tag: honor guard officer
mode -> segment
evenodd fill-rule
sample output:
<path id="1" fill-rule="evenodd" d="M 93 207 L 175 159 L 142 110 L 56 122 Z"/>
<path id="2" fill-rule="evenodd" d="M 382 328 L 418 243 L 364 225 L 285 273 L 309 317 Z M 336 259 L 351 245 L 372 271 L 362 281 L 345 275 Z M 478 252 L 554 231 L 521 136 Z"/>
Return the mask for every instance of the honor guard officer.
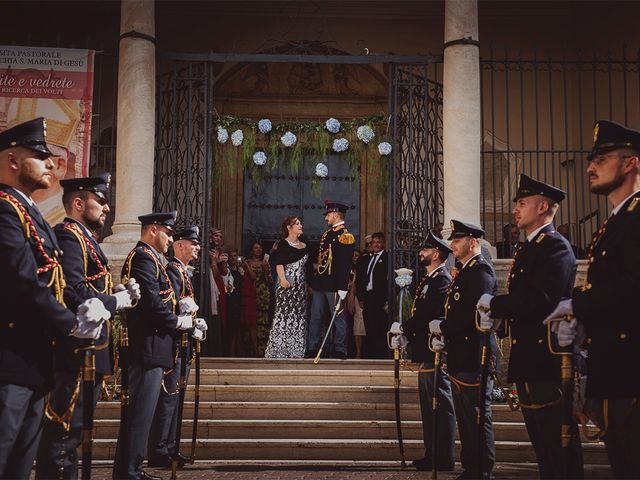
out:
<path id="1" fill-rule="evenodd" d="M 569 242 L 555 230 L 552 222 L 561 202 L 565 197 L 565 192 L 521 173 L 514 201 L 513 213 L 518 228 L 526 230 L 527 240 L 517 248 L 508 279 L 508 294 L 495 296 L 484 294 L 477 304 L 479 311 L 489 313 L 483 316 L 482 325 L 484 329 L 498 328 L 501 318 L 507 322 L 506 332 L 511 336 L 511 347 L 507 381 L 516 383 L 522 412 L 530 439 L 536 453 L 540 478 L 583 478 L 583 463 L 577 425 L 574 420 L 571 426 L 573 433 L 570 457 L 566 459 L 561 440 L 563 417 L 562 384 L 560 374 L 560 357 L 549 350 L 547 339 L 547 329 L 542 323 L 561 299 L 570 297 L 575 282 L 576 260 Z"/>
<path id="2" fill-rule="evenodd" d="M 432 320 L 429 325 L 431 333 L 443 335 L 446 346 L 447 358 L 447 368 L 452 385 L 454 403 L 461 445 L 461 462 L 464 470 L 460 478 L 493 478 L 492 471 L 495 460 L 495 450 L 491 411 L 492 379 L 487 379 L 485 389 L 481 392 L 482 375 L 481 356 L 483 348 L 483 334 L 477 330 L 475 321 L 476 305 L 480 297 L 486 293 L 494 295 L 497 287 L 495 273 L 492 266 L 482 257 L 479 240 L 485 233 L 482 227 L 452 219 L 451 224 L 450 246 L 456 258 L 461 264 L 459 272 L 452 284 L 445 303 L 445 320 Z M 484 423 L 482 430 L 477 420 L 479 407 L 483 409 Z M 495 350 L 495 340 L 490 336 L 490 350 L 493 357 Z"/>
<path id="3" fill-rule="evenodd" d="M 422 245 L 419 254 L 421 264 L 426 267 L 425 274 L 417 286 L 411 311 L 411 318 L 402 325 L 402 330 L 410 342 L 413 362 L 423 362 L 418 374 L 420 403 L 425 451 L 424 457 L 413 461 L 413 465 L 419 470 L 432 470 L 433 439 L 432 438 L 434 383 L 434 352 L 429 349 L 429 322 L 436 319 L 443 320 L 445 301 L 452 279 L 444 264 L 452 251 L 445 242 L 438 238 L 430 231 Z M 455 460 L 455 414 L 450 381 L 446 372 L 442 369 L 438 372 L 437 385 L 437 397 L 438 401 L 436 450 L 437 454 L 436 467 L 438 471 L 453 471 Z"/>
<path id="4" fill-rule="evenodd" d="M 193 327 L 191 314 L 175 315 L 176 297 L 164 264 L 164 255 L 170 247 L 177 211 L 167 213 L 152 213 L 138 217 L 142 226 L 141 239 L 127 257 L 122 272 L 123 282 L 134 277 L 140 285 L 141 297 L 136 306 L 127 312 L 129 340 L 128 357 L 129 362 L 128 377 L 130 387 L 127 419 L 125 423 L 127 430 L 119 435 L 113 473 L 113 479 L 148 479 L 159 478 L 148 474 L 142 470 L 145 451 L 154 414 L 162 386 L 163 371 L 175 368 L 174 362 L 176 330 L 183 330 Z M 129 445 L 122 445 L 123 435 Z"/>
<path id="5" fill-rule="evenodd" d="M 321 345 L 323 328 L 327 314 L 332 315 L 336 307 L 338 301 L 345 301 L 352 262 L 352 255 L 355 244 L 355 237 L 347 230 L 344 220 L 348 207 L 342 204 L 333 202 L 325 202 L 325 220 L 330 228 L 324 232 L 320 240 L 316 278 L 316 287 L 313 291 L 310 320 L 309 345 L 309 351 L 308 356 L 315 357 Z M 347 327 L 343 305 L 335 317 L 334 357 L 342 359 L 347 359 L 347 348 L 346 341 Z"/>
<path id="6" fill-rule="evenodd" d="M 103 227 L 110 210 L 107 197 L 111 175 L 106 174 L 101 176 L 69 179 L 59 182 L 64 190 L 62 199 L 67 217 L 54 228 L 57 240 L 64 253 L 61 260 L 66 282 L 64 297 L 67 306 L 73 309 L 89 298 L 99 298 L 112 316 L 120 309 L 131 307 L 133 301 L 139 297 L 139 288 L 133 278 L 127 287 L 121 286 L 117 293 L 113 293 L 112 278 L 106 257 L 92 233 Z M 104 328 L 100 337 L 95 343 L 95 384 L 92 405 L 83 405 L 83 393 L 81 388 L 74 403 L 72 399 L 81 379 L 81 370 L 83 363 L 83 355 L 78 349 L 89 347 L 91 343 L 70 338 L 56 342 L 55 351 L 55 385 L 47 405 L 48 418 L 45 422 L 37 458 L 36 478 L 77 478 L 78 460 L 76 450 L 80 443 L 83 426 L 83 408 L 94 409 L 101 390 L 103 376 L 112 374 L 112 361 L 109 348 L 110 328 Z M 67 431 L 61 423 L 54 420 L 57 415 L 74 404 L 72 418 L 66 420 Z"/>
<path id="7" fill-rule="evenodd" d="M 49 188 L 52 181 L 51 172 L 54 166 L 45 140 L 46 124 L 42 117 L 18 125 L 0 134 L 0 278 L 2 282 L 0 297 L 4 312 L 0 316 L 0 427 L 0 478 L 23 479 L 29 478 L 39 443 L 44 409 L 44 398 L 54 383 L 53 360 L 53 343 L 71 335 L 79 338 L 94 339 L 99 336 L 103 322 L 111 316 L 98 299 L 82 303 L 75 314 L 65 306 L 63 295 L 65 280 L 60 260 L 62 253 L 52 229 L 43 218 L 31 196 L 36 190 Z"/>
<path id="8" fill-rule="evenodd" d="M 610 216 L 592 238 L 588 253 L 588 267 L 586 284 L 573 290 L 572 300 L 563 300 L 547 320 L 575 315 L 574 320 L 558 322 L 558 340 L 561 345 L 569 345 L 575 339 L 579 345 L 584 339 L 584 333 L 576 338 L 579 325 L 586 333 L 586 346 L 588 350 L 586 398 L 598 405 L 598 424 L 605 434 L 603 438 L 614 475 L 618 478 L 640 478 L 640 331 L 638 304 L 640 289 L 640 132 L 606 120 L 600 120 L 594 126 L 594 145 L 589 157 L 588 173 L 591 193 L 606 195 L 613 209 Z"/>
<path id="9" fill-rule="evenodd" d="M 148 461 L 150 467 L 171 467 L 171 459 L 177 454 L 179 458 L 179 466 L 183 466 L 189 458 L 180 454 L 175 443 L 178 420 L 178 403 L 179 399 L 178 390 L 182 359 L 178 354 L 174 369 L 164 375 L 163 386 L 154 417 L 148 444 Z M 174 241 L 173 245 L 174 257 L 166 267 L 167 272 L 178 301 L 178 310 L 180 314 L 189 314 L 195 316 L 199 308 L 195 301 L 194 292 L 190 271 L 186 267 L 198 259 L 200 250 L 199 228 L 195 226 L 187 226 L 178 230 L 173 236 Z M 207 325 L 203 318 L 194 318 L 194 329 L 191 334 L 198 340 L 202 340 L 207 329 Z M 188 348 L 187 371 L 187 378 L 191 362 L 191 344 Z"/>

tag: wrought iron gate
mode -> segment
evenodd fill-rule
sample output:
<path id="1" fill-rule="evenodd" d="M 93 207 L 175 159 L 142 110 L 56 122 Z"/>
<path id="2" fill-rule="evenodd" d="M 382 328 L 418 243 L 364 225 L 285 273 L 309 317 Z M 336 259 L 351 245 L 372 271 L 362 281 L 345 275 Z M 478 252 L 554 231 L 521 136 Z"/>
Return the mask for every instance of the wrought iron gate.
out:
<path id="1" fill-rule="evenodd" d="M 156 156 L 154 170 L 154 211 L 178 211 L 178 225 L 192 224 L 200 226 L 202 246 L 199 267 L 194 282 L 200 293 L 200 304 L 209 305 L 209 263 L 208 253 L 212 198 L 212 155 L 210 139 L 212 127 L 212 112 L 210 103 L 212 80 L 210 63 L 202 62 L 176 62 L 171 63 L 172 68 L 159 76 L 157 82 Z M 201 311 L 207 316 L 210 310 L 205 308 Z"/>
<path id="2" fill-rule="evenodd" d="M 437 78 L 439 63 L 428 65 L 393 65 L 390 93 L 390 110 L 394 143 L 394 152 L 390 173 L 389 206 L 390 230 L 391 269 L 406 267 L 418 271 L 418 252 L 420 243 L 429 229 L 442 222 L 444 213 L 443 200 L 442 123 L 442 85 L 428 78 Z M 390 306 L 390 318 L 394 318 L 395 304 Z M 395 288 L 392 280 L 389 288 Z M 395 299 L 395 294 L 388 297 Z"/>

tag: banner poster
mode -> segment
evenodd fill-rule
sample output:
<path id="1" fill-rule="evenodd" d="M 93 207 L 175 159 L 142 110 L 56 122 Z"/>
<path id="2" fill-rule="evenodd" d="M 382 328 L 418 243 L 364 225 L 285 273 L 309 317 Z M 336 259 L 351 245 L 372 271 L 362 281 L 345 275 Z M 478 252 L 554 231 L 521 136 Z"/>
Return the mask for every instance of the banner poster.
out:
<path id="1" fill-rule="evenodd" d="M 37 117 L 45 117 L 47 126 L 47 143 L 54 156 L 54 181 L 49 189 L 36 191 L 33 196 L 45 218 L 53 225 L 61 221 L 64 217 L 60 179 L 88 176 L 91 131 L 94 55 L 94 50 L 67 49 L 40 47 L 0 46 L 0 131 Z"/>

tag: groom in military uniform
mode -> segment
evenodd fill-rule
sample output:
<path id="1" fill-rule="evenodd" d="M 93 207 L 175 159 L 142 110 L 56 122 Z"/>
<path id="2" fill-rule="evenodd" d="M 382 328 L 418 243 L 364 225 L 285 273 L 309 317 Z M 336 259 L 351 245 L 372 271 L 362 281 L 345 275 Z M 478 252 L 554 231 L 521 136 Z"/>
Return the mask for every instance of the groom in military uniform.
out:
<path id="1" fill-rule="evenodd" d="M 316 280 L 312 298 L 308 357 L 315 357 L 321 345 L 326 316 L 330 316 L 335 309 L 338 301 L 342 302 L 346 297 L 352 261 L 352 254 L 355 244 L 355 236 L 347 231 L 344 220 L 348 207 L 342 204 L 326 201 L 324 216 L 329 228 L 321 237 L 317 262 Z M 347 324 L 342 305 L 335 319 L 334 354 L 335 358 L 346 359 L 347 346 L 346 342 Z"/>

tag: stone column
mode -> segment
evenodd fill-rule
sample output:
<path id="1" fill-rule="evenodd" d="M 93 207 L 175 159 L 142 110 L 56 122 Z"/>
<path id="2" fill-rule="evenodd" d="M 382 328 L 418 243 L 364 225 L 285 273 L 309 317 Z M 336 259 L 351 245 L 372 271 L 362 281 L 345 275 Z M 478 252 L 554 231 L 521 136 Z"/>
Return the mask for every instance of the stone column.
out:
<path id="1" fill-rule="evenodd" d="M 445 32 L 443 86 L 443 153 L 444 175 L 444 207 L 445 229 L 452 218 L 480 224 L 480 184 L 481 180 L 480 159 L 481 137 L 481 106 L 477 0 L 445 0 Z"/>
<path id="2" fill-rule="evenodd" d="M 140 225 L 137 217 L 142 214 L 151 212 L 153 197 L 153 184 L 155 129 L 155 77 L 156 73 L 155 56 L 155 23 L 154 0 L 121 0 L 121 9 L 118 85 L 116 173 L 116 214 L 112 235 L 105 240 L 103 247 L 114 267 L 115 278 L 120 274 L 119 266 L 140 237 Z"/>

